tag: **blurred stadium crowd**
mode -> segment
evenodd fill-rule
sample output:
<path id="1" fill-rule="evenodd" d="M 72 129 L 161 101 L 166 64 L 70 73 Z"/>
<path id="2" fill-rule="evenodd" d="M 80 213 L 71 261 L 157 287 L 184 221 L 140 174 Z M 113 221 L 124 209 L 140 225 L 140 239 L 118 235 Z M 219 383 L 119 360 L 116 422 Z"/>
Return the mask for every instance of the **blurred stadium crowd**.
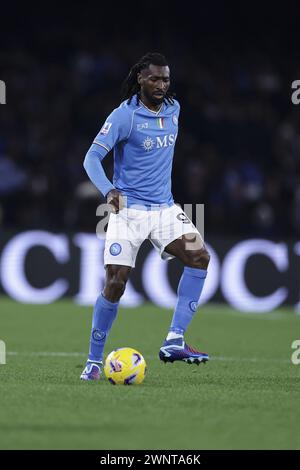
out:
<path id="1" fill-rule="evenodd" d="M 28 28 L 23 41 L 20 31 L 10 38 L 10 44 L 0 51 L 1 73 L 0 79 L 5 80 L 7 88 L 7 104 L 0 108 L 0 228 L 39 228 L 66 230 L 95 230 L 97 219 L 95 211 L 101 196 L 89 181 L 82 165 L 85 154 L 108 114 L 119 104 L 121 85 L 131 66 L 147 51 L 157 50 L 166 54 L 170 64 L 173 90 L 181 104 L 180 130 L 175 152 L 173 179 L 173 191 L 176 201 L 183 203 L 205 203 L 205 228 L 207 233 L 264 236 L 296 236 L 300 234 L 300 109 L 291 102 L 291 81 L 300 78 L 300 69 L 295 69 L 295 56 L 284 49 L 276 49 L 272 35 L 262 44 L 255 40 L 242 44 L 229 37 L 217 41 L 209 34 L 200 37 L 198 42 L 192 40 L 187 31 L 178 39 L 176 25 L 169 25 L 167 32 L 161 34 L 159 41 L 154 39 L 155 33 L 142 34 L 138 42 L 130 32 L 125 37 L 122 31 L 110 25 L 110 41 L 104 40 L 109 28 L 100 32 L 95 24 L 78 27 L 60 24 L 44 29 L 37 42 L 37 30 Z M 106 157 L 105 164 L 108 174 L 112 176 L 113 160 L 111 155 Z"/>

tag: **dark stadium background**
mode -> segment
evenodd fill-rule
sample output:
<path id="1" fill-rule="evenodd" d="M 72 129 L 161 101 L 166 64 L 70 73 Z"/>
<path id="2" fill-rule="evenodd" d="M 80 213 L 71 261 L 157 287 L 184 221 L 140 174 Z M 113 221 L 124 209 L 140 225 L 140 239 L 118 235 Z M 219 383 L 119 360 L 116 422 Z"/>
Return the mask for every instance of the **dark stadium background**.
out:
<path id="1" fill-rule="evenodd" d="M 186 6 L 179 2 L 144 4 L 133 2 L 115 5 L 88 2 L 77 4 L 46 3 L 40 6 L 13 2 L 2 7 L 0 37 L 0 79 L 5 81 L 7 89 L 7 104 L 0 107 L 0 206 L 1 248 L 5 248 L 8 238 L 26 230 L 40 230 L 58 233 L 94 232 L 98 219 L 94 213 L 102 197 L 88 180 L 82 165 L 84 156 L 105 118 L 120 101 L 121 84 L 132 65 L 147 51 L 162 51 L 170 62 L 173 88 L 181 105 L 180 132 L 176 147 L 173 175 L 173 191 L 177 203 L 205 203 L 205 237 L 208 242 L 219 239 L 214 248 L 222 258 L 229 240 L 234 244 L 246 239 L 263 239 L 286 244 L 287 266 L 278 269 L 271 260 L 258 255 L 254 258 L 264 266 L 258 273 L 248 262 L 245 277 L 250 280 L 250 290 L 264 296 L 283 284 L 288 290 L 287 303 L 296 304 L 299 291 L 298 249 L 296 243 L 300 233 L 300 129 L 299 124 L 300 108 L 291 102 L 292 82 L 300 77 L 296 4 L 282 5 L 267 2 L 262 5 L 240 5 L 223 1 L 213 1 L 205 4 L 193 2 Z M 37 279 L 31 278 L 32 284 L 49 282 L 40 278 L 38 257 L 31 253 L 27 265 L 36 266 Z M 113 160 L 111 155 L 104 160 L 108 174 L 112 176 Z M 174 264 L 174 287 L 179 275 L 179 265 Z M 70 296 L 77 289 L 74 276 L 70 281 L 74 286 L 68 290 Z M 223 299 L 218 290 L 214 300 Z M 144 259 L 145 248 L 140 255 L 141 264 Z M 262 289 L 264 278 L 269 281 Z"/>
<path id="2" fill-rule="evenodd" d="M 278 458 L 280 454 L 245 453 L 245 449 L 300 449 L 299 429 L 300 415 L 299 379 L 300 350 L 299 327 L 300 299 L 300 106 L 292 103 L 292 82 L 300 79 L 299 2 L 234 2 L 222 0 L 178 2 L 17 2 L 13 0 L 0 4 L 0 80 L 6 83 L 6 103 L 0 106 L 0 449 L 94 449 L 98 465 L 103 454 L 114 456 L 114 449 L 150 451 L 181 454 L 183 448 L 200 455 L 203 466 L 212 455 L 240 465 L 242 459 Z M 181 104 L 180 131 L 175 151 L 173 185 L 175 200 L 182 204 L 205 203 L 205 241 L 212 256 L 199 309 L 184 337 L 188 344 L 210 354 L 208 365 L 162 364 L 157 355 L 168 330 L 176 301 L 176 287 L 183 268 L 179 261 L 162 262 L 148 241 L 143 245 L 121 301 L 118 316 L 106 343 L 104 357 L 119 347 L 134 347 L 145 357 L 148 372 L 141 386 L 113 387 L 103 376 L 99 382 L 89 384 L 79 379 L 86 360 L 94 302 L 104 284 L 103 252 L 104 238 L 96 238 L 96 208 L 102 200 L 83 169 L 83 158 L 108 113 L 119 104 L 121 85 L 131 66 L 147 51 L 161 51 L 169 59 L 173 88 Z M 42 454 L 18 453 L 32 465 Z M 107 173 L 112 176 L 112 155 L 105 159 Z M 80 453 L 70 452 L 67 463 L 74 455 L 78 463 Z M 217 449 L 227 449 L 225 453 L 208 453 Z M 240 448 L 243 453 L 226 452 Z M 6 453 L 12 462 L 16 457 Z"/>

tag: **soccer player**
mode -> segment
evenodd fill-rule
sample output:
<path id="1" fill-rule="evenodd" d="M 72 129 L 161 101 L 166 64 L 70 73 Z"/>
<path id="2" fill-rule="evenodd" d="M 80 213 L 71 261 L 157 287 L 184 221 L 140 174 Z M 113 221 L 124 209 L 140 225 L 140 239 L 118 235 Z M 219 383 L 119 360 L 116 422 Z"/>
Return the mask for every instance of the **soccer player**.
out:
<path id="1" fill-rule="evenodd" d="M 170 83 L 170 72 L 168 64 L 164 56 L 158 53 L 148 53 L 133 66 L 123 85 L 124 101 L 108 117 L 87 153 L 84 162 L 84 167 L 91 180 L 114 209 L 110 215 L 106 236 L 104 259 L 106 278 L 104 289 L 97 299 L 94 309 L 88 359 L 81 376 L 81 380 L 99 380 L 102 369 L 102 358 L 105 342 L 117 314 L 120 299 L 124 291 L 139 249 L 144 240 L 148 238 L 159 252 L 163 259 L 171 259 L 175 257 L 182 261 L 185 267 L 178 287 L 178 299 L 169 331 L 159 353 L 159 358 L 165 362 L 184 361 L 190 363 L 204 363 L 209 359 L 208 355 L 187 345 L 184 339 L 184 334 L 196 311 L 207 273 L 209 256 L 199 232 L 179 206 L 174 202 L 171 190 L 171 176 L 174 148 L 177 136 L 180 106 L 169 91 Z M 113 184 L 107 179 L 101 163 L 106 154 L 114 148 L 114 171 Z"/>

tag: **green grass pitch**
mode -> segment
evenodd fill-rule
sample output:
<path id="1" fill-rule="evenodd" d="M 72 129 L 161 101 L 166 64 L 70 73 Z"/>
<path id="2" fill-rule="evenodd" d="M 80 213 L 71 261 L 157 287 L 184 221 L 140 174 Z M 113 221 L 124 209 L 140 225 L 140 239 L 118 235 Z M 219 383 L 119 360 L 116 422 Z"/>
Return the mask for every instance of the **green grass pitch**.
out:
<path id="1" fill-rule="evenodd" d="M 96 383 L 80 382 L 79 377 L 85 362 L 89 336 L 92 308 L 78 307 L 68 300 L 45 306 L 19 304 L 3 297 L 0 301 L 0 339 L 5 340 L 7 351 L 7 363 L 0 366 L 0 449 L 255 449 L 300 449 L 300 365 L 293 365 L 291 361 L 293 340 L 300 339 L 300 318 L 289 308 L 267 314 L 245 315 L 223 305 L 206 305 L 201 307 L 185 337 L 191 345 L 208 352 L 212 359 L 205 365 L 196 366 L 183 363 L 163 364 L 158 359 L 158 351 L 170 323 L 172 312 L 148 304 L 139 309 L 121 309 L 108 341 L 106 354 L 116 347 L 128 346 L 138 349 L 145 357 L 148 367 L 146 379 L 141 386 L 113 386 L 104 379 Z"/>

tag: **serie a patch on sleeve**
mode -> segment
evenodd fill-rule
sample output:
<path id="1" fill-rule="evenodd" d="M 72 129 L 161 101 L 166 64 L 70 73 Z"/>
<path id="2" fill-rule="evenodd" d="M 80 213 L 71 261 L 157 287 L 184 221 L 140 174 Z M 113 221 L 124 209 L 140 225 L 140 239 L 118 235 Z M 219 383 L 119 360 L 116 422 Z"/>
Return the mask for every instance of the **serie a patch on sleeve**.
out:
<path id="1" fill-rule="evenodd" d="M 100 134 L 105 135 L 107 135 L 108 134 L 110 129 L 112 125 L 112 123 L 107 121 L 106 121 L 100 131 Z"/>

